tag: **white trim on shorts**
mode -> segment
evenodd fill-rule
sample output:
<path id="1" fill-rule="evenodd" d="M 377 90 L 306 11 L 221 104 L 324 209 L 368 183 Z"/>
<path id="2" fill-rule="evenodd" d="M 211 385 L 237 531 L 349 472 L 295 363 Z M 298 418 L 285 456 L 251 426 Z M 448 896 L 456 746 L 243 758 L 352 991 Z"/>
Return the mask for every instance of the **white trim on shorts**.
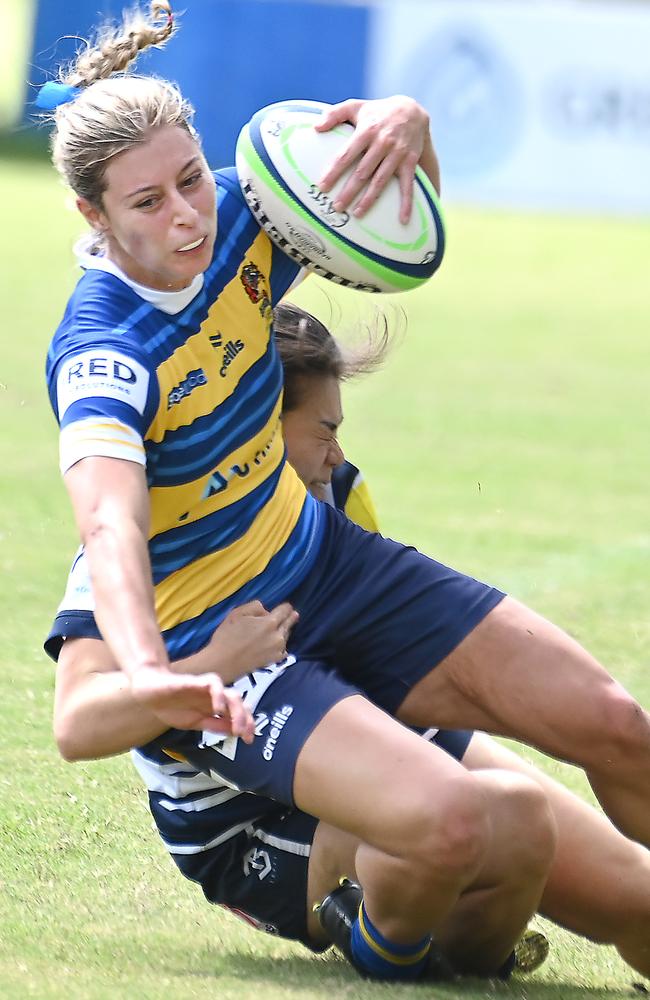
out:
<path id="1" fill-rule="evenodd" d="M 241 832 L 246 830 L 251 826 L 249 818 L 247 820 L 224 831 L 220 835 L 204 844 L 197 844 L 193 845 L 187 844 L 179 845 L 170 843 L 161 837 L 163 843 L 168 851 L 173 855 L 193 855 L 208 851 L 232 838 Z"/>
<path id="2" fill-rule="evenodd" d="M 287 853 L 303 857 L 310 857 L 311 847 L 311 843 L 301 843 L 283 838 L 267 833 L 261 828 L 257 828 L 250 824 L 246 832 L 250 837 L 254 837 L 260 841 Z"/>

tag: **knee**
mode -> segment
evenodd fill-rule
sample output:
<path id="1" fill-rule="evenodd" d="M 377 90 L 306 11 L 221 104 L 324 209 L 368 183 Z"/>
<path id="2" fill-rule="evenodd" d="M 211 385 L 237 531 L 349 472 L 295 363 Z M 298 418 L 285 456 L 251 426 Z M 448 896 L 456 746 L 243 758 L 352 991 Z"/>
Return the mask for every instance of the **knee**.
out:
<path id="1" fill-rule="evenodd" d="M 529 876 L 544 875 L 550 870 L 556 851 L 558 832 L 555 818 L 552 808 L 542 787 L 535 781 L 523 775 L 509 775 L 505 779 L 504 802 L 501 808 L 507 809 L 510 822 L 509 850 L 513 867 L 520 873 L 526 872 Z"/>
<path id="2" fill-rule="evenodd" d="M 642 755 L 648 756 L 650 752 L 650 720 L 647 714 L 633 697 L 617 682 L 611 680 L 600 693 L 601 717 L 601 729 L 592 745 L 597 751 L 597 757 L 594 763 L 596 770 L 611 772 L 613 767 L 620 767 L 622 762 L 628 769 Z"/>
<path id="3" fill-rule="evenodd" d="M 446 872 L 450 878 L 458 880 L 470 879 L 479 868 L 488 849 L 490 833 L 488 811 L 480 789 L 468 774 L 460 780 L 445 783 L 443 788 L 432 783 L 414 804 L 406 825 L 408 832 L 405 841 L 406 853 L 421 878 L 426 878 L 427 872 Z"/>

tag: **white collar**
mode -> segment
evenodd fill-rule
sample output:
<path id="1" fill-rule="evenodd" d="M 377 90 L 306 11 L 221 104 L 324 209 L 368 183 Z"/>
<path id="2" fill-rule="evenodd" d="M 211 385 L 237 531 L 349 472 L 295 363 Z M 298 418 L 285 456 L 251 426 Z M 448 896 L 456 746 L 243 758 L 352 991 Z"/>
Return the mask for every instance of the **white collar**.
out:
<path id="1" fill-rule="evenodd" d="M 102 255 L 91 254 L 88 249 L 89 239 L 85 237 L 76 244 L 74 249 L 79 265 L 86 270 L 100 270 L 112 274 L 125 283 L 143 299 L 170 316 L 179 313 L 190 303 L 203 287 L 204 281 L 203 273 L 196 276 L 189 286 L 178 291 L 166 291 L 154 289 L 137 283 L 132 280 L 114 263 L 106 257 Z"/>

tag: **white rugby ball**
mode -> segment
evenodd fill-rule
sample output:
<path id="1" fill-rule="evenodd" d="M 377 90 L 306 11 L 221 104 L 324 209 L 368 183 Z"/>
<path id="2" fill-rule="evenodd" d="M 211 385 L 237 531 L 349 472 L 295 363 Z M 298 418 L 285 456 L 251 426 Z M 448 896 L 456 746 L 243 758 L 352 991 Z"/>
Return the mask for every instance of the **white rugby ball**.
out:
<path id="1" fill-rule="evenodd" d="M 236 144 L 236 166 L 241 188 L 252 213 L 274 242 L 306 268 L 341 285 L 376 292 L 398 292 L 417 287 L 430 278 L 440 264 L 444 253 L 444 225 L 436 191 L 422 170 L 417 169 L 411 218 L 406 225 L 399 221 L 400 192 L 398 178 L 392 178 L 373 207 L 359 220 L 350 211 L 336 212 L 332 204 L 353 168 L 349 170 L 327 194 L 321 191 L 317 182 L 353 133 L 352 125 L 342 124 L 325 133 L 315 132 L 314 125 L 330 105 L 317 102 L 292 100 L 271 105 L 258 111 L 241 131 Z"/>

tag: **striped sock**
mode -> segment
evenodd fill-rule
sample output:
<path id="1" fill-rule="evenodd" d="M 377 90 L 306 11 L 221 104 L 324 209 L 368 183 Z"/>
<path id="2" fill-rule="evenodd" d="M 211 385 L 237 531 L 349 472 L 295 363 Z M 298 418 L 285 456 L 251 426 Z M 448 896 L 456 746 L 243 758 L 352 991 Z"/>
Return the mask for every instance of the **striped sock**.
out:
<path id="1" fill-rule="evenodd" d="M 417 978 L 426 964 L 431 944 L 430 934 L 414 944 L 398 944 L 388 941 L 371 922 L 366 912 L 364 903 L 362 901 L 357 919 L 352 926 L 350 945 L 351 954 L 355 965 L 365 974 L 380 979 L 398 979 L 409 980 Z"/>

